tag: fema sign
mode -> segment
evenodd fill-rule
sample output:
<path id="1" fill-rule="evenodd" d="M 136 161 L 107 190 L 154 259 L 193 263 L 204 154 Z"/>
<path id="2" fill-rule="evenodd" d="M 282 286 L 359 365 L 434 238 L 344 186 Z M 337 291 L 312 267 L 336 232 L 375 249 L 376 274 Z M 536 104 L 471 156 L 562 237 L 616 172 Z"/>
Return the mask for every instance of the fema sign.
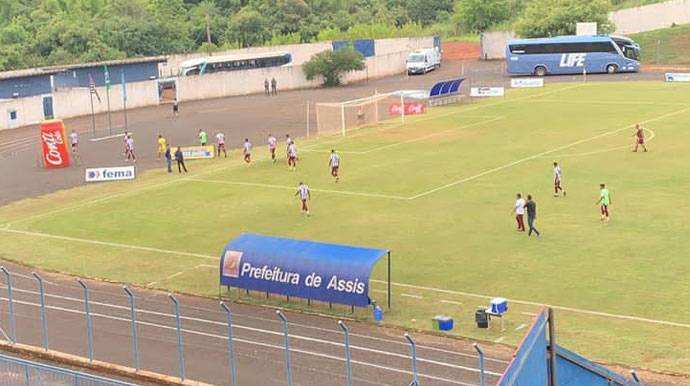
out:
<path id="1" fill-rule="evenodd" d="M 220 275 L 220 284 L 250 290 L 363 307 L 368 306 L 371 301 L 368 295 L 370 272 L 380 258 L 390 253 L 386 250 L 356 247 L 250 234 L 243 234 L 227 244 L 221 256 Z"/>
<path id="2" fill-rule="evenodd" d="M 92 168 L 87 168 L 85 171 L 85 182 L 96 182 L 120 180 L 130 180 L 135 178 L 135 170 L 134 166 L 128 166 L 126 167 L 114 167 Z"/>

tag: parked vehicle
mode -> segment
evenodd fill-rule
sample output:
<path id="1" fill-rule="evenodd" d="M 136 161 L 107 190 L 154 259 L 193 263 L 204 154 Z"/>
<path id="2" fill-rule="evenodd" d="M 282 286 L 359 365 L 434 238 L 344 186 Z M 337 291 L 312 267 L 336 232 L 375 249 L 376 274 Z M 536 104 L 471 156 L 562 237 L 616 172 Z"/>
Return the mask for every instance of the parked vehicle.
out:
<path id="1" fill-rule="evenodd" d="M 417 74 L 424 74 L 435 69 L 440 68 L 441 64 L 441 54 L 439 48 L 430 48 L 428 49 L 422 49 L 412 52 L 408 57 L 406 67 L 408 75 Z"/>

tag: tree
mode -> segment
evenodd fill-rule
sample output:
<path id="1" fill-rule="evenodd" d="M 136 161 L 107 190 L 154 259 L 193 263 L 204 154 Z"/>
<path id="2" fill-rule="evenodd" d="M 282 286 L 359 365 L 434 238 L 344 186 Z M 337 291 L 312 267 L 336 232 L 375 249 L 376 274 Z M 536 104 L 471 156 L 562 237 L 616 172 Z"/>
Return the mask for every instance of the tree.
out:
<path id="1" fill-rule="evenodd" d="M 609 0 L 532 0 L 518 19 L 515 25 L 515 29 L 518 35 L 527 38 L 567 35 L 576 33 L 576 22 L 598 22 L 599 33 L 607 33 L 614 29 L 608 18 L 608 12 L 611 6 Z"/>
<path id="2" fill-rule="evenodd" d="M 246 7 L 242 9 L 231 18 L 228 25 L 229 33 L 229 40 L 239 42 L 241 47 L 259 46 L 269 39 L 271 35 L 267 27 L 267 23 L 266 18 L 257 11 L 249 7 Z"/>
<path id="3" fill-rule="evenodd" d="M 494 25 L 510 19 L 513 14 L 514 8 L 514 4 L 513 0 L 462 0 L 457 3 L 454 19 L 462 31 L 475 33 L 484 31 Z"/>
<path id="4" fill-rule="evenodd" d="M 412 20 L 425 26 L 427 26 L 436 22 L 446 20 L 453 12 L 454 0 L 408 0 L 408 12 Z"/>
<path id="5" fill-rule="evenodd" d="M 324 77 L 323 86 L 336 86 L 341 84 L 340 76 L 344 73 L 350 71 L 360 71 L 365 68 L 364 57 L 359 53 L 351 49 L 342 48 L 336 51 L 325 51 L 315 54 L 309 61 L 304 64 L 303 69 L 308 80 L 311 80 L 320 75 Z"/>

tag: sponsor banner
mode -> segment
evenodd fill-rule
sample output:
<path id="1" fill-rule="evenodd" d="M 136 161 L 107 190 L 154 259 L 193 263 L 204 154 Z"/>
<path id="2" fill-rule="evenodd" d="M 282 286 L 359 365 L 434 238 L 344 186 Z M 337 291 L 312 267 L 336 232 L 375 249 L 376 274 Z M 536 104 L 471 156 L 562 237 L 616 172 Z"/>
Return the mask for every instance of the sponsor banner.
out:
<path id="1" fill-rule="evenodd" d="M 540 87 L 544 87 L 544 78 L 515 78 L 511 80 L 511 88 L 523 88 Z"/>
<path id="2" fill-rule="evenodd" d="M 665 76 L 665 80 L 668 82 L 690 82 L 690 73 L 666 73 Z"/>
<path id="3" fill-rule="evenodd" d="M 42 151 L 43 163 L 46 168 L 59 168 L 69 166 L 69 151 L 67 145 L 64 123 L 60 120 L 51 120 L 49 121 L 45 121 L 40 124 L 40 131 L 42 146 Z"/>
<path id="4" fill-rule="evenodd" d="M 181 150 L 185 159 L 185 160 L 202 159 L 210 159 L 214 157 L 214 146 L 210 145 L 205 146 L 182 146 Z M 171 151 L 173 154 L 176 150 L 176 147 L 171 147 Z"/>
<path id="5" fill-rule="evenodd" d="M 472 87 L 470 92 L 470 96 L 475 97 L 483 97 L 504 96 L 505 91 L 504 87 Z"/>
<path id="6" fill-rule="evenodd" d="M 87 168 L 85 171 L 85 182 L 100 182 L 105 181 L 126 180 L 135 179 L 135 166 L 127 166 L 125 167 L 113 167 L 91 168 Z"/>
<path id="7" fill-rule="evenodd" d="M 404 103 L 404 110 L 405 108 L 404 114 L 407 115 L 423 114 L 425 107 L 424 103 L 415 102 L 417 103 Z M 401 115 L 402 111 L 400 103 L 390 103 L 389 106 L 389 115 Z"/>

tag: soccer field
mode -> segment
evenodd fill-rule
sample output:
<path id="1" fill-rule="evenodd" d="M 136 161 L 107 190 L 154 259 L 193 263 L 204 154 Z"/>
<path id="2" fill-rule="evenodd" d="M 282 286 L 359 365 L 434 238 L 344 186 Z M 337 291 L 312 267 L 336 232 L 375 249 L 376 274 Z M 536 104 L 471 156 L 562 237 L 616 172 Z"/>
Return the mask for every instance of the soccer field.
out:
<path id="1" fill-rule="evenodd" d="M 254 146 L 255 163 L 247 169 L 236 150 L 226 159 L 189 162 L 190 175 L 167 174 L 163 169 L 144 173 L 135 181 L 90 185 L 0 207 L 0 257 L 53 270 L 209 296 L 218 296 L 218 257 L 227 241 L 245 232 L 392 249 L 393 308 L 385 316 L 385 322 L 412 328 L 431 329 L 431 317 L 441 313 L 455 317 L 457 335 L 517 345 L 539 304 L 555 305 L 560 343 L 596 360 L 690 373 L 690 241 L 690 225 L 683 214 L 690 213 L 690 163 L 687 128 L 690 117 L 690 85 L 655 82 L 555 84 L 542 89 L 510 89 L 506 97 L 431 109 L 424 115 L 407 117 L 406 126 L 396 122 L 351 132 L 347 138 L 297 139 L 300 157 L 297 171 L 289 171 L 285 163 L 270 164 L 267 147 Z M 484 296 L 502 296 L 510 299 L 505 331 L 477 329 L 472 318 L 478 306 L 489 304 Z M 538 204 L 538 237 L 518 233 L 511 211 L 516 193 L 532 194 Z M 611 191 L 611 222 L 602 224 L 596 203 L 602 181 Z M 312 189 L 311 218 L 303 217 L 294 192 L 300 180 Z M 649 153 L 632 153 L 634 124 L 640 122 L 646 129 Z M 335 148 L 341 155 L 341 182 L 334 183 L 327 168 L 329 149 Z M 567 198 L 553 198 L 553 161 L 561 164 Z M 377 267 L 369 294 L 383 303 L 384 266 Z"/>

